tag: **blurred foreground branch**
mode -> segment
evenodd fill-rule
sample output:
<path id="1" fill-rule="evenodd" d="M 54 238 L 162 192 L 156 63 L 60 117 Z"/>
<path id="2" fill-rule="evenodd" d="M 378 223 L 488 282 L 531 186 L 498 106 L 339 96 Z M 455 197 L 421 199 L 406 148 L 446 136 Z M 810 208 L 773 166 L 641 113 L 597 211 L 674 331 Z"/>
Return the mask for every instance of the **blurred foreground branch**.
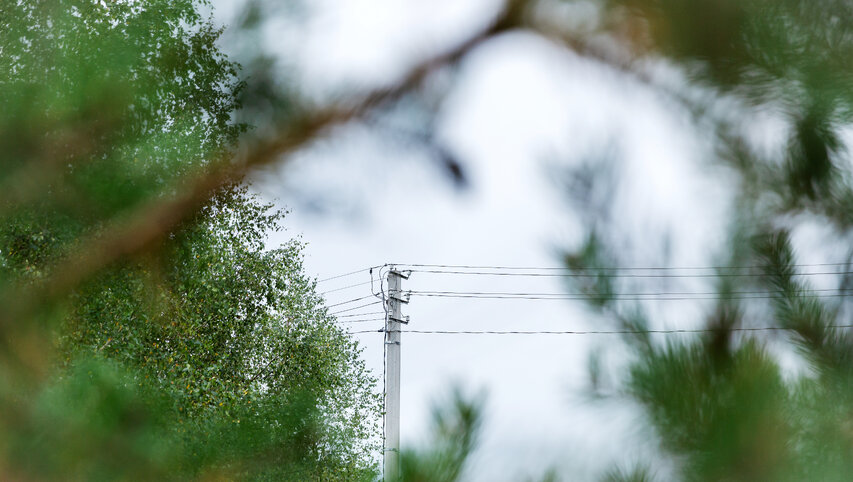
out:
<path id="1" fill-rule="evenodd" d="M 457 62 L 469 52 L 487 40 L 518 25 L 524 2 L 510 1 L 489 26 L 452 48 L 420 62 L 405 75 L 391 85 L 379 88 L 358 97 L 338 102 L 334 105 L 318 109 L 304 108 L 275 134 L 243 148 L 243 152 L 232 159 L 233 153 L 229 152 L 210 164 L 211 167 L 187 174 L 175 190 L 175 195 L 147 203 L 92 236 L 77 243 L 77 248 L 57 263 L 50 275 L 34 285 L 24 285 L 6 291 L 0 304 L 5 307 L 0 313 L 0 330 L 5 332 L 18 321 L 30 318 L 41 306 L 62 296 L 94 274 L 118 260 L 145 251 L 153 246 L 207 201 L 218 188 L 241 180 L 251 169 L 275 162 L 316 140 L 328 129 L 360 117 L 374 109 L 383 107 L 415 89 L 432 73 L 443 67 Z"/>

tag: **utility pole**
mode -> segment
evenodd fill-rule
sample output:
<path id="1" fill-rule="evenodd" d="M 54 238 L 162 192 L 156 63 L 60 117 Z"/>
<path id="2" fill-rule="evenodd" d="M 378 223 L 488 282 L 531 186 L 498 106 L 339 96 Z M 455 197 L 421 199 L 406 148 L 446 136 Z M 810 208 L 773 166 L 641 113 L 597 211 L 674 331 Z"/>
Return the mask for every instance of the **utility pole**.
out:
<path id="1" fill-rule="evenodd" d="M 401 323 L 409 323 L 402 315 L 402 304 L 409 302 L 404 297 L 401 290 L 402 280 L 409 278 L 392 266 L 387 275 L 389 291 L 386 301 L 389 315 L 386 320 L 385 332 L 386 368 L 385 419 L 384 476 L 386 481 L 398 481 L 400 474 L 399 468 L 400 458 L 400 405 Z"/>

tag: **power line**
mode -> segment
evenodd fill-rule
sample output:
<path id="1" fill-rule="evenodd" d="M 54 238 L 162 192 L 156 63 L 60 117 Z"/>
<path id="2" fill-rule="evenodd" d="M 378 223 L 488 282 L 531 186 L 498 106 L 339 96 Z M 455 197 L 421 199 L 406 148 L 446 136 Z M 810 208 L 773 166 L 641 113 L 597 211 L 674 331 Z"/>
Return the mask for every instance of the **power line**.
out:
<path id="1" fill-rule="evenodd" d="M 722 296 L 712 293 L 707 294 L 716 296 L 662 296 L 655 294 L 648 294 L 641 296 L 629 296 L 617 294 L 610 295 L 598 293 L 586 295 L 542 296 L 522 296 L 488 295 L 442 294 L 418 293 L 411 293 L 414 296 L 473 299 L 504 299 L 527 300 L 572 300 L 583 301 L 596 296 L 600 296 L 615 300 L 630 301 L 675 301 L 698 300 L 736 300 L 759 299 L 778 299 L 784 297 L 782 292 L 774 294 L 739 296 Z M 844 293 L 822 294 L 813 294 L 812 297 L 819 298 L 845 297 L 853 296 L 853 291 Z"/>
<path id="2" fill-rule="evenodd" d="M 765 273 L 708 273 L 686 274 L 638 274 L 634 273 L 620 274 L 594 273 L 589 274 L 573 273 L 521 273 L 501 271 L 490 272 L 484 271 L 431 270 L 416 270 L 410 270 L 414 273 L 437 274 L 462 275 L 498 276 L 519 277 L 547 277 L 570 278 L 713 278 L 736 277 L 764 277 L 769 275 Z M 830 272 L 819 272 L 797 273 L 794 276 L 839 275 L 846 275 L 853 274 L 853 271 L 834 271 Z"/>
<path id="3" fill-rule="evenodd" d="M 678 270 L 726 270 L 749 269 L 768 269 L 767 265 L 743 265 L 741 266 L 696 266 L 674 267 L 602 267 L 598 268 L 588 267 L 581 267 L 576 269 L 583 270 L 629 271 Z M 567 271 L 571 269 L 564 267 L 538 267 L 471 265 L 427 264 L 389 263 L 393 265 L 420 268 L 437 268 L 489 270 L 526 270 L 533 271 L 538 270 L 545 271 L 554 270 Z M 833 263 L 814 263 L 794 264 L 788 265 L 792 267 L 812 267 L 845 266 L 850 264 L 846 262 L 835 262 Z"/>
<path id="4" fill-rule="evenodd" d="M 425 290 L 423 291 L 413 290 L 406 292 L 415 295 L 454 295 L 489 296 L 493 295 L 498 296 L 555 296 L 559 297 L 570 296 L 583 296 L 608 295 L 605 293 L 548 293 L 526 292 L 487 292 L 465 291 L 441 291 Z M 683 295 L 689 296 L 694 295 L 713 295 L 720 296 L 720 292 L 676 292 L 668 291 L 666 292 L 645 292 L 623 293 L 613 293 L 610 295 L 630 296 Z M 797 290 L 796 294 L 805 294 L 815 292 L 845 292 L 849 291 L 853 292 L 853 288 L 831 288 L 827 289 L 805 289 Z M 732 294 L 785 294 L 784 290 L 760 290 L 758 291 L 733 291 Z"/>
<path id="5" fill-rule="evenodd" d="M 381 315 L 385 315 L 385 313 L 383 312 L 368 312 L 366 313 L 359 313 L 342 315 L 335 317 L 338 318 L 355 317 L 364 316 Z"/>
<path id="6" fill-rule="evenodd" d="M 378 300 L 373 302 L 358 306 L 346 309 L 331 313 L 327 313 L 331 316 L 336 316 L 340 313 L 343 313 L 356 310 L 362 308 L 382 303 L 384 303 L 380 300 Z"/>
<path id="7" fill-rule="evenodd" d="M 535 331 L 523 331 L 517 330 L 507 331 L 485 330 L 401 330 L 401 333 L 422 334 L 465 335 L 609 335 L 632 334 L 670 334 L 693 333 L 708 333 L 718 331 L 715 329 L 703 328 L 705 329 L 659 329 L 637 330 L 613 330 L 601 331 L 597 330 Z M 784 331 L 796 331 L 796 328 L 782 327 L 742 327 L 738 328 L 729 328 L 728 331 L 739 332 Z M 828 325 L 825 327 L 836 329 L 853 328 L 853 323 L 844 325 Z M 385 329 L 373 330 L 354 331 L 353 334 L 368 333 L 384 333 Z"/>
<path id="8" fill-rule="evenodd" d="M 329 308 L 347 304 L 354 302 L 359 301 L 373 297 L 373 295 L 367 295 L 361 297 L 352 299 L 345 301 L 326 306 L 326 308 Z"/>
<path id="9" fill-rule="evenodd" d="M 336 320 L 340 323 L 357 323 L 376 322 L 385 321 L 384 318 L 373 318 L 371 319 L 359 319 L 351 320 L 353 319 L 341 320 Z"/>
<path id="10" fill-rule="evenodd" d="M 372 281 L 366 281 L 364 282 L 358 283 L 346 286 L 328 290 L 319 293 L 319 295 L 324 295 L 329 293 L 336 292 L 352 288 L 366 285 L 371 284 Z"/>
<path id="11" fill-rule="evenodd" d="M 318 280 L 317 279 L 317 283 L 320 283 L 349 276 L 367 271 L 371 269 L 376 268 L 383 265 L 378 265 L 376 266 L 372 266 L 354 271 L 333 276 Z"/>

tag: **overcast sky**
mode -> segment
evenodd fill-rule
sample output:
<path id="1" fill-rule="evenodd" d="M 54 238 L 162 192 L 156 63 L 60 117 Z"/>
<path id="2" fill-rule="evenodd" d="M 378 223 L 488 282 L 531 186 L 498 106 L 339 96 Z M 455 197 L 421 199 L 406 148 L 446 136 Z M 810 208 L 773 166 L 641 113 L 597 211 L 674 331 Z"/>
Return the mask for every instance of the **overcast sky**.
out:
<path id="1" fill-rule="evenodd" d="M 584 217 L 570 208 L 561 176 L 565 169 L 610 153 L 620 158 L 618 185 L 609 201 L 630 257 L 640 265 L 653 266 L 663 262 L 661 239 L 668 239 L 669 263 L 675 266 L 707 266 L 722 243 L 724 213 L 728 208 L 720 172 L 702 166 L 707 146 L 690 128 L 687 114 L 674 109 L 651 90 L 530 34 L 509 33 L 483 45 L 465 58 L 435 122 L 435 138 L 462 162 L 472 182 L 467 189 L 456 189 L 429 151 L 358 123 L 337 129 L 331 137 L 276 168 L 256 174 L 255 186 L 264 196 L 291 210 L 286 231 L 269 239 L 271 247 L 297 235 L 307 242 L 306 270 L 320 279 L 384 263 L 412 263 L 560 267 L 559 252 L 580 243 Z M 402 437 L 404 445 L 419 443 L 428 425 L 431 405 L 455 383 L 472 393 L 483 390 L 488 394 L 482 443 L 470 469 L 471 480 L 510 480 L 540 475 L 552 465 L 568 478 L 589 478 L 614 462 L 630 460 L 652 449 L 631 408 L 612 403 L 595 405 L 583 399 L 589 353 L 603 349 L 617 363 L 621 350 L 618 338 L 606 335 L 582 336 L 435 335 L 402 333 Z M 279 48 L 293 56 L 299 82 L 312 93 L 335 92 L 386 81 L 427 53 L 442 50 L 488 20 L 495 1 L 455 1 L 325 0 L 317 3 L 298 26 L 273 22 L 264 37 L 273 51 Z M 409 330 L 575 330 L 611 328 L 576 301 L 433 298 L 415 297 L 402 311 L 411 318 Z M 556 278 L 494 277 L 415 273 L 403 284 L 404 290 L 562 292 L 567 288 Z M 700 323 L 700 302 L 662 302 L 655 308 L 659 325 L 686 327 Z M 379 332 L 358 335 L 369 367 L 381 377 L 383 337 Z M 327 294 L 329 305 L 368 295 L 371 286 L 363 285 Z M 366 271 L 320 284 L 320 292 L 371 280 Z M 221 1 L 218 16 L 227 23 L 234 4 Z M 353 323 L 353 330 L 380 329 L 382 321 Z M 377 311 L 378 304 L 353 313 Z"/>

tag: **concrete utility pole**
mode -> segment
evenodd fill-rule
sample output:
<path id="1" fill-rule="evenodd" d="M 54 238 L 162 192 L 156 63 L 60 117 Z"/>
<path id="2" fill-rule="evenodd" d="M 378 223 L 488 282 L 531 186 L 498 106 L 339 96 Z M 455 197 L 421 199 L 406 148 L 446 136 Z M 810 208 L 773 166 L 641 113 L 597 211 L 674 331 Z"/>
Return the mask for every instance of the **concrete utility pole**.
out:
<path id="1" fill-rule="evenodd" d="M 402 280 L 409 278 L 392 266 L 387 277 L 389 292 L 386 301 L 389 315 L 386 321 L 385 331 L 386 367 L 385 420 L 384 474 L 385 481 L 395 481 L 399 479 L 400 401 L 401 329 L 401 323 L 408 323 L 403 318 L 401 310 L 403 303 L 408 303 L 401 291 Z"/>

